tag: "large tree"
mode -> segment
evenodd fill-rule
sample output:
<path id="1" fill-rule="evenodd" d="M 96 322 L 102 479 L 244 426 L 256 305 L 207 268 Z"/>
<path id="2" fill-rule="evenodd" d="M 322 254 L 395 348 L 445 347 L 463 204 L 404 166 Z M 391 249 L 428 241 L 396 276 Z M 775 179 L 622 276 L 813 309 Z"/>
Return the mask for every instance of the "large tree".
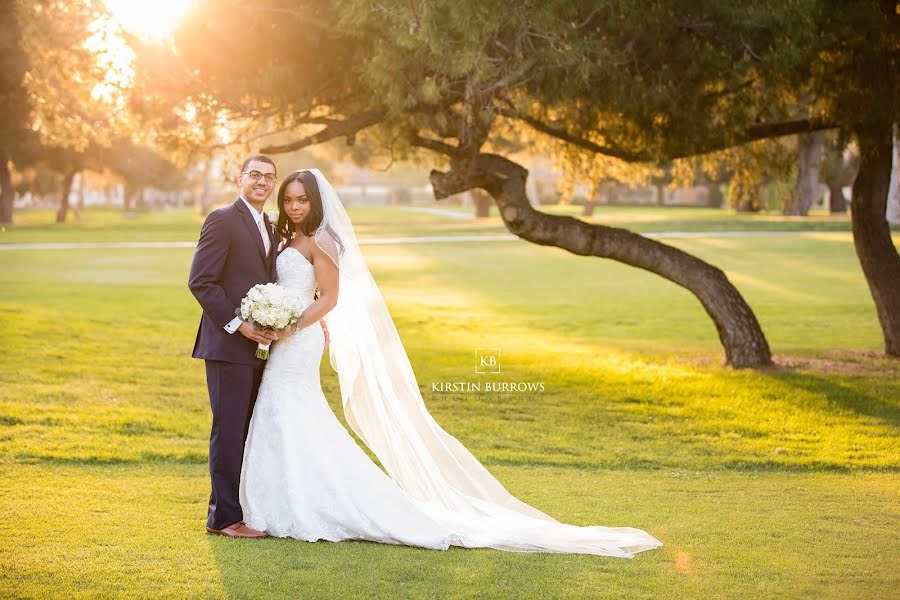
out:
<path id="1" fill-rule="evenodd" d="M 857 247 L 883 325 L 888 353 L 900 353 L 900 330 L 894 321 L 900 313 L 900 285 L 891 293 L 888 285 L 900 264 L 884 220 L 884 139 L 896 117 L 896 32 L 893 2 L 858 2 L 850 12 L 843 3 L 827 1 L 746 0 L 726 3 L 703 0 L 634 3 L 563 0 L 483 3 L 469 0 L 423 2 L 346 0 L 233 2 L 223 12 L 212 2 L 202 3 L 176 37 L 177 52 L 168 57 L 160 50 L 144 53 L 145 88 L 139 97 L 156 111 L 179 96 L 183 113 L 253 121 L 296 136 L 291 142 L 263 146 L 263 152 L 286 152 L 338 138 L 379 142 L 394 159 L 414 156 L 422 150 L 434 153 L 443 166 L 430 174 L 437 198 L 479 187 L 492 195 L 509 230 L 529 242 L 560 247 L 576 254 L 614 259 L 658 274 L 692 291 L 716 325 L 729 364 L 739 367 L 769 364 L 770 348 L 751 309 L 721 270 L 680 250 L 628 231 L 536 211 L 525 196 L 527 171 L 503 155 L 511 135 L 539 134 L 579 149 L 623 161 L 657 163 L 729 149 L 754 141 L 842 126 L 859 141 L 863 159 L 854 194 L 854 230 Z M 853 109 L 861 98 L 872 110 Z"/>
<path id="2" fill-rule="evenodd" d="M 833 1 L 827 2 L 837 26 L 831 20 L 821 19 L 818 28 L 824 45 L 820 53 L 822 70 L 814 74 L 813 83 L 826 100 L 825 109 L 847 135 L 855 139 L 859 148 L 859 169 L 852 188 L 851 211 L 855 248 L 872 295 L 884 336 L 886 354 L 900 357 L 900 256 L 893 242 L 886 214 L 892 159 L 893 133 L 900 120 L 900 6 L 893 0 L 876 0 L 852 3 L 853 9 L 848 11 L 846 3 Z"/>
<path id="3" fill-rule="evenodd" d="M 0 22 L 0 105 L 4 109 L 3 119 L 0 119 L 0 223 L 11 223 L 12 219 L 15 194 L 11 180 L 9 164 L 13 157 L 27 151 L 32 135 L 30 129 L 30 107 L 24 83 L 24 79 L 28 64 L 27 57 L 20 43 L 21 32 L 18 19 L 14 17 L 17 2 L 13 0 L 0 0 L 0 13 L 7 16 Z"/>
<path id="4" fill-rule="evenodd" d="M 57 222 L 65 222 L 69 211 L 68 197 L 77 174 L 85 168 L 101 168 L 102 156 L 115 140 L 132 137 L 131 120 L 125 106 L 130 75 L 127 58 L 130 51 L 116 31 L 100 0 L 80 0 L 68 2 L 52 0 L 0 0 L 4 16 L 0 39 L 0 99 L 7 110 L 0 128 L 0 186 L 3 196 L 0 206 L 0 221 L 12 221 L 12 191 L 8 186 L 7 159 L 11 158 L 20 167 L 40 162 L 62 174 L 61 202 L 57 215 Z"/>

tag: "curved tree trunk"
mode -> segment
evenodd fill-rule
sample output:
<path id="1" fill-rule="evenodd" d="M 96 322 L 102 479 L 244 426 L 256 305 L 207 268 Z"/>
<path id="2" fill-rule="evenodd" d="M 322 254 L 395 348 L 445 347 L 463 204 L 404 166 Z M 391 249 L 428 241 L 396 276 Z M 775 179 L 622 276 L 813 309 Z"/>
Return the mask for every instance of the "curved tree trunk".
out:
<path id="1" fill-rule="evenodd" d="M 0 223 L 7 224 L 12 222 L 13 209 L 15 196 L 15 192 L 12 185 L 7 153 L 3 150 L 0 150 Z"/>
<path id="2" fill-rule="evenodd" d="M 56 220 L 57 223 L 65 223 L 66 221 L 70 206 L 69 199 L 71 192 L 75 175 L 78 173 L 78 169 L 71 169 L 65 174 L 62 186 L 62 194 L 60 202 L 60 207 L 57 213 Z"/>
<path id="3" fill-rule="evenodd" d="M 892 162 L 892 141 L 888 127 L 880 138 L 859 135 L 860 157 L 859 171 L 853 185 L 851 211 L 853 235 L 856 252 L 873 298 L 885 341 L 885 353 L 891 356 L 900 356 L 900 257 L 892 240 L 889 225 L 885 217 Z"/>
<path id="4" fill-rule="evenodd" d="M 580 255 L 608 258 L 653 272 L 691 291 L 700 301 L 714 322 L 725 351 L 727 363 L 737 368 L 759 367 L 771 364 L 771 355 L 767 341 L 752 310 L 721 270 L 683 251 L 623 229 L 591 224 L 571 217 L 550 215 L 536 211 L 529 205 L 525 192 L 528 170 L 500 155 L 480 154 L 470 161 L 453 161 L 450 172 L 431 171 L 431 178 L 436 198 L 441 199 L 477 186 L 486 190 L 494 197 L 507 228 L 516 235 L 533 243 L 555 246 Z"/>

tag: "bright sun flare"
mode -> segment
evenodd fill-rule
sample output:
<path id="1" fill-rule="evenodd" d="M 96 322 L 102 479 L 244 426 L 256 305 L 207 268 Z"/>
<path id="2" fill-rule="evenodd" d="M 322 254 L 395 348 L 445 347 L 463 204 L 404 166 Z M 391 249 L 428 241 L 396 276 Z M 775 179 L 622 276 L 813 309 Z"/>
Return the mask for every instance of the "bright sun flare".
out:
<path id="1" fill-rule="evenodd" d="M 155 0 L 151 1 L 135 0 L 104 0 L 107 7 L 113 18 L 126 30 L 145 39 L 160 40 L 167 38 L 179 22 L 194 4 L 194 0 Z"/>

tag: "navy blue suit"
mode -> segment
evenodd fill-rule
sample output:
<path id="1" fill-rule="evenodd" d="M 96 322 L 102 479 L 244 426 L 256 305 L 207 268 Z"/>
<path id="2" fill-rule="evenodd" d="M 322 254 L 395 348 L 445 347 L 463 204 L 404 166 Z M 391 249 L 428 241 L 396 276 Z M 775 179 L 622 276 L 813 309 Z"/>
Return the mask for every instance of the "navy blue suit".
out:
<path id="1" fill-rule="evenodd" d="M 208 389 L 213 416 L 209 452 L 211 487 L 207 526 L 218 531 L 243 519 L 239 498 L 240 471 L 249 423 L 265 363 L 254 356 L 258 344 L 238 333 L 229 334 L 224 328 L 235 316 L 235 311 L 247 291 L 255 284 L 274 282 L 274 258 L 276 250 L 276 237 L 266 216 L 264 220 L 270 241 L 270 253 L 266 255 L 260 233 L 247 206 L 239 197 L 232 205 L 212 212 L 205 220 L 193 258 L 188 285 L 203 310 L 192 354 L 194 358 L 205 358 Z"/>

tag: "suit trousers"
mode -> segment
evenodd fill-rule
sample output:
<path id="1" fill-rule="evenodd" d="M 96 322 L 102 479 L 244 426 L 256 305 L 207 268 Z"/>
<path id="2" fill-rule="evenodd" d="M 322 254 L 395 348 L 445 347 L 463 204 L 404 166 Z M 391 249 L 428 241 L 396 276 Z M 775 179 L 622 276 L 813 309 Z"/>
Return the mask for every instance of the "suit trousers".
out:
<path id="1" fill-rule="evenodd" d="M 209 468 L 211 480 L 211 492 L 208 511 L 207 527 L 219 530 L 244 519 L 239 499 L 240 477 L 245 443 L 248 433 L 250 420 L 263 373 L 264 363 L 256 366 L 210 360 L 206 360 L 206 373 L 211 408 L 213 416 L 209 449 Z"/>

